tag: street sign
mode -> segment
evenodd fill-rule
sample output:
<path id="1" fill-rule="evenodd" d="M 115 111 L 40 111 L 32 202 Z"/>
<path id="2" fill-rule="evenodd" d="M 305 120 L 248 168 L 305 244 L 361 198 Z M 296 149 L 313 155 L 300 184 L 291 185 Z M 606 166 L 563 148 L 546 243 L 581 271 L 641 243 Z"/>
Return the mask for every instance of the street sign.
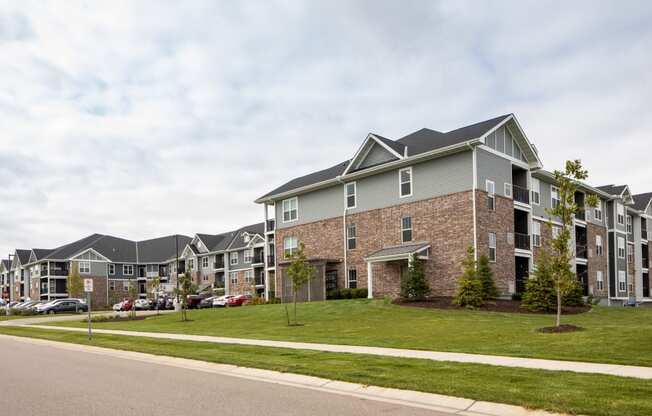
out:
<path id="1" fill-rule="evenodd" d="M 88 293 L 93 292 L 93 280 L 91 279 L 84 279 L 84 291 Z"/>

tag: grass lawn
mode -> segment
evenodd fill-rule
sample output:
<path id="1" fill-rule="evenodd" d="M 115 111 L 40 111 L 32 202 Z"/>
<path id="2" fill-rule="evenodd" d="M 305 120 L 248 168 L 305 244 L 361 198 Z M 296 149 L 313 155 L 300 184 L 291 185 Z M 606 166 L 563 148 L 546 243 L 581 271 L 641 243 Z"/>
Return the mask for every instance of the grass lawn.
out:
<path id="1" fill-rule="evenodd" d="M 258 368 L 309 375 L 370 385 L 422 391 L 488 401 L 505 403 L 558 412 L 591 415 L 606 415 L 623 414 L 631 416 L 652 414 L 652 381 L 607 376 L 533 370 L 460 363 L 434 362 L 429 360 L 407 359 L 260 347 L 217 344 L 140 338 L 136 339 L 125 336 L 95 335 L 93 341 L 88 341 L 85 334 L 71 333 L 24 328 L 0 327 L 0 333 L 127 350 Z"/>
<path id="2" fill-rule="evenodd" d="M 20 316 L 12 315 L 8 316 L 4 315 L 0 315 L 0 321 L 12 320 L 16 319 L 25 318 L 24 316 Z"/>
<path id="3" fill-rule="evenodd" d="M 155 316 L 140 321 L 96 323 L 95 328 L 180 333 L 234 337 L 341 344 L 376 346 L 569 360 L 652 366 L 652 309 L 639 308 L 597 307 L 587 313 L 563 317 L 563 322 L 578 325 L 586 329 L 580 332 L 559 334 L 540 334 L 535 329 L 554 324 L 554 317 L 548 315 L 516 314 L 462 310 L 445 310 L 423 309 L 387 304 L 380 300 L 342 300 L 299 304 L 299 317 L 304 326 L 290 327 L 286 326 L 284 305 L 267 305 L 222 309 L 193 310 L 188 313 L 193 322 L 181 322 L 178 314 Z M 86 325 L 80 321 L 56 323 L 52 325 L 81 326 Z"/>

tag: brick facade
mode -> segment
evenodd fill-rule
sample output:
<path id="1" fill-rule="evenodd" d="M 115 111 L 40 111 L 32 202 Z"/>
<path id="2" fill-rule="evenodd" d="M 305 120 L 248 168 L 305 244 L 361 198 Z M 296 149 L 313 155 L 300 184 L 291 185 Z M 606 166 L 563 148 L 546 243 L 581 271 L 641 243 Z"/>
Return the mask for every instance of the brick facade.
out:
<path id="1" fill-rule="evenodd" d="M 606 227 L 596 225 L 591 223 L 587 223 L 587 230 L 588 262 L 589 293 L 596 297 L 608 297 L 608 281 L 609 277 L 608 262 L 608 239 Z M 601 256 L 598 256 L 597 249 L 596 238 L 599 234 L 602 238 L 603 252 Z M 602 271 L 603 277 L 603 289 L 599 291 L 597 284 L 597 271 Z"/>

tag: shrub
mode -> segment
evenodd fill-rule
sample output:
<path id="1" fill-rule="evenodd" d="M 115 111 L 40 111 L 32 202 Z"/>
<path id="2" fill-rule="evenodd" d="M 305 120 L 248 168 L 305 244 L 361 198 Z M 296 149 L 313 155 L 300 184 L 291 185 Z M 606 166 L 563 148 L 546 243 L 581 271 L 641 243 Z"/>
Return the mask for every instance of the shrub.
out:
<path id="1" fill-rule="evenodd" d="M 262 305 L 267 303 L 267 302 L 264 297 L 260 296 L 253 296 L 249 301 L 244 304 L 250 306 Z"/>
<path id="2" fill-rule="evenodd" d="M 575 281 L 563 297 L 562 304 L 565 306 L 582 306 L 586 303 L 584 303 L 583 294 L 584 296 L 583 288 L 579 281 Z"/>
<path id="3" fill-rule="evenodd" d="M 527 280 L 525 292 L 523 295 L 523 307 L 534 312 L 552 312 L 556 310 L 557 306 L 557 299 L 554 282 L 551 271 L 549 254 L 543 251 L 536 264 L 536 269 L 530 278 Z M 583 296 L 583 290 L 580 283 L 576 280 L 572 285 L 567 294 L 563 297 L 562 302 L 563 306 L 580 306 L 584 305 Z"/>
<path id="4" fill-rule="evenodd" d="M 430 288 L 425 278 L 423 262 L 414 258 L 413 260 L 409 262 L 408 272 L 401 282 L 401 297 L 412 300 L 424 300 L 430 293 Z"/>
<path id="5" fill-rule="evenodd" d="M 521 301 L 522 299 L 522 293 L 520 293 L 516 292 L 511 295 L 511 299 L 514 301 Z"/>
<path id="6" fill-rule="evenodd" d="M 367 298 L 368 296 L 368 290 L 365 288 L 358 288 L 360 289 L 355 289 L 354 299 L 355 298 Z"/>
<path id="7" fill-rule="evenodd" d="M 368 294 L 368 290 L 364 288 L 355 289 L 343 288 L 341 289 L 336 289 L 330 290 L 327 294 L 327 299 L 331 300 L 344 299 L 350 299 L 367 298 Z"/>
<path id="8" fill-rule="evenodd" d="M 463 274 L 459 278 L 457 291 L 453 300 L 453 304 L 463 307 L 473 308 L 482 306 L 483 302 L 483 283 L 479 280 L 474 255 L 474 251 L 473 247 L 469 247 L 467 251 L 467 255 L 462 263 L 463 267 Z"/>
<path id="9" fill-rule="evenodd" d="M 477 271 L 478 279 L 482 282 L 483 300 L 490 300 L 495 299 L 498 295 L 498 291 L 495 285 L 494 279 L 493 272 L 490 266 L 488 256 L 482 255 L 479 259 L 477 267 Z"/>

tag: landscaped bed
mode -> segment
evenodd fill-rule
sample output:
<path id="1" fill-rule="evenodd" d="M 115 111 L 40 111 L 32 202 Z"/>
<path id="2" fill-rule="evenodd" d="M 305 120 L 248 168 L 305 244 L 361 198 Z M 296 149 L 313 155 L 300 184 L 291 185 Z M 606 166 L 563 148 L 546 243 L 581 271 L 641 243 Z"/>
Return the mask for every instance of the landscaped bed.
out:
<path id="1" fill-rule="evenodd" d="M 530 313 L 541 314 L 546 314 L 542 312 L 532 312 L 523 307 L 521 301 L 513 300 L 499 300 L 486 301 L 483 306 L 475 309 L 482 311 L 513 313 L 526 314 Z M 393 302 L 398 305 L 411 307 L 443 309 L 467 309 L 453 304 L 453 298 L 447 297 L 434 297 L 421 301 L 409 301 L 398 299 Z M 584 306 L 569 306 L 563 307 L 563 315 L 569 315 L 578 314 L 587 312 L 591 310 L 591 306 L 586 305 Z M 553 311 L 549 314 L 557 313 Z"/>
<path id="2" fill-rule="evenodd" d="M 491 312 L 474 310 L 405 307 L 378 300 L 341 300 L 300 304 L 298 308 L 299 319 L 303 326 L 287 327 L 284 305 L 265 305 L 235 308 L 193 310 L 189 312 L 190 322 L 181 322 L 178 313 L 150 317 L 140 321 L 106 322 L 93 324 L 95 328 L 192 334 L 232 337 L 388 347 L 526 357 L 652 366 L 652 308 L 594 307 L 589 313 L 562 316 L 562 323 L 575 325 L 585 329 L 574 333 L 551 334 L 537 332 L 537 329 L 554 325 L 554 315 Z M 55 323 L 51 325 L 85 327 L 84 323 L 77 321 Z"/>

